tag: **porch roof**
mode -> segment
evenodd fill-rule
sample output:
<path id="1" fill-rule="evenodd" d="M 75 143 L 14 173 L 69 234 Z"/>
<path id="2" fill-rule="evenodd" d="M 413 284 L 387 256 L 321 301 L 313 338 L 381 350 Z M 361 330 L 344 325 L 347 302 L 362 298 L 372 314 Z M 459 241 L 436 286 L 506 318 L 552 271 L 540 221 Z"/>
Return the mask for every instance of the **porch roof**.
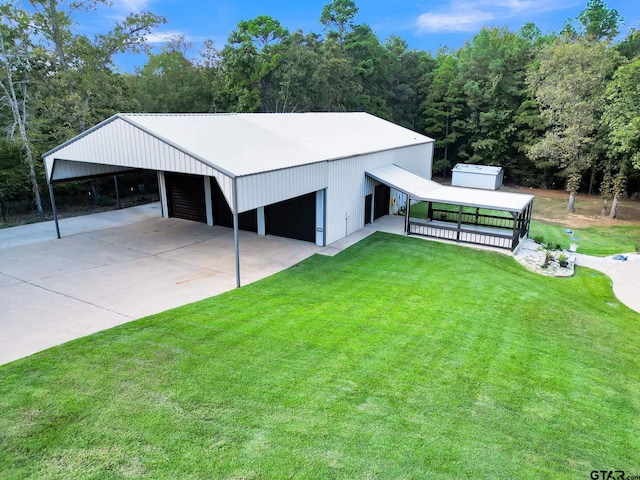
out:
<path id="1" fill-rule="evenodd" d="M 460 187 L 444 186 L 432 181 L 414 174 L 395 165 L 392 164 L 366 171 L 366 175 L 410 196 L 411 199 L 424 201 L 505 211 L 516 213 L 521 213 L 530 205 L 535 196 L 531 195 Z"/>

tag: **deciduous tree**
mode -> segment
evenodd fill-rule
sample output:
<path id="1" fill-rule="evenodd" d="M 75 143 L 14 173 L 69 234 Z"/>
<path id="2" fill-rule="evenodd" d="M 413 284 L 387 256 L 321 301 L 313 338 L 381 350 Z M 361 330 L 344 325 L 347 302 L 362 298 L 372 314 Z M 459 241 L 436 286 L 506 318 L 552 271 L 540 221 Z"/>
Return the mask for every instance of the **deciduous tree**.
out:
<path id="1" fill-rule="evenodd" d="M 561 38 L 551 45 L 544 48 L 540 51 L 537 68 L 530 71 L 528 79 L 545 120 L 547 128 L 546 134 L 529 149 L 528 156 L 534 160 L 543 159 L 561 168 L 567 180 L 566 189 L 569 194 L 567 209 L 572 213 L 575 209 L 575 196 L 579 188 L 583 172 L 591 165 L 589 155 L 599 124 L 599 120 L 604 108 L 604 90 L 614 64 L 614 56 L 605 43 L 586 40 L 573 41 Z"/>
<path id="2" fill-rule="evenodd" d="M 611 146 L 609 155 L 608 172 L 611 179 L 607 188 L 611 193 L 613 200 L 610 216 L 615 219 L 617 212 L 617 204 L 625 190 L 628 173 L 631 165 L 640 170 L 640 56 L 636 59 L 619 67 L 613 77 L 612 81 L 607 85 L 606 92 L 607 104 L 604 110 L 603 120 L 609 129 L 609 139 Z"/>
<path id="3" fill-rule="evenodd" d="M 14 4 L 7 3 L 0 8 L 0 94 L 0 104 L 11 111 L 12 123 L 8 130 L 7 134 L 10 140 L 18 141 L 24 152 L 24 158 L 29 170 L 32 194 L 38 213 L 43 213 L 43 208 L 39 188 L 36 170 L 33 146 L 29 131 L 30 111 L 28 101 L 31 47 L 29 36 L 29 30 L 30 26 L 29 17 Z"/>

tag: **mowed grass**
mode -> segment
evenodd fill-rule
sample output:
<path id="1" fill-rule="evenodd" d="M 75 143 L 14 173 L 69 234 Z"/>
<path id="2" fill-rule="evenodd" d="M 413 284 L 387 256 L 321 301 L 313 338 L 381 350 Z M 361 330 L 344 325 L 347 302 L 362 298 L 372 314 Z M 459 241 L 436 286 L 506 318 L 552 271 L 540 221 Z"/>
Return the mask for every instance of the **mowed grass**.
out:
<path id="1" fill-rule="evenodd" d="M 507 255 L 378 233 L 332 258 L 315 256 L 280 274 L 231 292 L 106 331 L 0 367 L 0 478 L 487 478 L 588 478 L 592 470 L 640 471 L 640 316 L 614 299 L 609 278 L 581 268 L 572 279 L 546 278 L 527 271 Z"/>
<path id="2" fill-rule="evenodd" d="M 570 244 L 574 243 L 579 245 L 578 252 L 590 255 L 601 256 L 623 253 L 635 252 L 640 243 L 640 226 L 624 226 L 594 227 L 571 229 L 573 234 L 564 233 L 569 228 L 563 225 L 540 221 L 532 220 L 529 237 L 542 236 L 546 242 L 555 241 L 565 249 L 569 249 Z M 577 241 L 570 240 L 573 236 Z"/>
<path id="3" fill-rule="evenodd" d="M 410 207 L 410 216 L 414 218 L 427 219 L 428 215 L 428 202 L 418 202 Z M 512 217 L 509 212 L 481 208 L 477 211 L 481 215 L 488 215 L 507 218 L 511 219 Z M 433 203 L 432 207 L 436 209 L 448 210 L 454 215 L 458 215 L 459 207 L 455 205 Z M 473 207 L 463 207 L 463 213 L 475 214 L 477 208 Z M 438 219 L 437 214 L 435 219 Z"/>

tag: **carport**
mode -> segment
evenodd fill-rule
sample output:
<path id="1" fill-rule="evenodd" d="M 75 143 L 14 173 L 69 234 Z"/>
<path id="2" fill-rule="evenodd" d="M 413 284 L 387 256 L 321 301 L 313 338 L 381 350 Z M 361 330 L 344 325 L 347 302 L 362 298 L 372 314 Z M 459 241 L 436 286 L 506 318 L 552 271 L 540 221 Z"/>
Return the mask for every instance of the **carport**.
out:
<path id="1" fill-rule="evenodd" d="M 515 250 L 521 241 L 528 235 L 532 213 L 534 196 L 530 195 L 467 188 L 443 186 L 407 171 L 395 165 L 388 165 L 365 172 L 368 176 L 406 194 L 407 198 L 405 213 L 405 233 L 460 242 Z M 416 218 L 411 216 L 411 201 L 427 202 L 427 218 Z"/>
<path id="2" fill-rule="evenodd" d="M 319 246 L 326 246 L 362 228 L 367 220 L 365 198 L 376 185 L 364 176 L 365 169 L 387 164 L 391 160 L 416 173 L 429 174 L 434 140 L 366 113 L 330 113 L 293 114 L 117 114 L 43 155 L 58 239 L 61 235 L 55 206 L 54 185 L 60 182 L 144 170 L 157 172 L 163 217 L 176 217 L 203 223 L 234 228 L 237 286 L 240 286 L 239 230 L 247 230 L 262 235 L 275 235 L 312 242 Z M 380 205 L 375 214 L 388 214 L 389 206 Z"/>

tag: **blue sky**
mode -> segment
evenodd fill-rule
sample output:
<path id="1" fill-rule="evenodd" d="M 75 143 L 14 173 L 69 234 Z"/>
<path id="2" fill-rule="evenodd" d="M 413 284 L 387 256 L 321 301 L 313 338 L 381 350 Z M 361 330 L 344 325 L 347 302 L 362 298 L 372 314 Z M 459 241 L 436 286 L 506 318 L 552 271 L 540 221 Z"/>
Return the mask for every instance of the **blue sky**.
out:
<path id="1" fill-rule="evenodd" d="M 585 7 L 588 0 L 355 0 L 359 10 L 355 23 L 368 23 L 383 42 L 389 35 L 399 35 L 407 41 L 410 47 L 435 52 L 441 47 L 459 48 L 484 26 L 506 26 L 515 32 L 526 22 L 533 22 L 544 32 L 560 30 L 567 18 L 575 18 Z M 183 34 L 193 45 L 192 56 L 196 58 L 199 45 L 206 39 L 213 39 L 217 48 L 223 48 L 229 34 L 241 20 L 247 20 L 262 14 L 272 16 L 292 32 L 300 28 L 305 32 L 324 33 L 318 19 L 323 7 L 330 0 L 205 0 L 201 1 L 179 0 L 114 0 L 112 6 L 81 16 L 79 27 L 88 35 L 107 31 L 117 19 L 123 18 L 130 12 L 149 11 L 167 17 L 167 24 L 161 26 L 147 41 L 159 49 L 167 39 Z M 640 29 L 640 0 L 609 0 L 608 7 L 617 9 L 626 20 L 623 35 L 631 26 Z M 147 57 L 126 55 L 117 59 L 118 66 L 124 71 L 133 71 L 134 65 L 143 66 Z"/>

